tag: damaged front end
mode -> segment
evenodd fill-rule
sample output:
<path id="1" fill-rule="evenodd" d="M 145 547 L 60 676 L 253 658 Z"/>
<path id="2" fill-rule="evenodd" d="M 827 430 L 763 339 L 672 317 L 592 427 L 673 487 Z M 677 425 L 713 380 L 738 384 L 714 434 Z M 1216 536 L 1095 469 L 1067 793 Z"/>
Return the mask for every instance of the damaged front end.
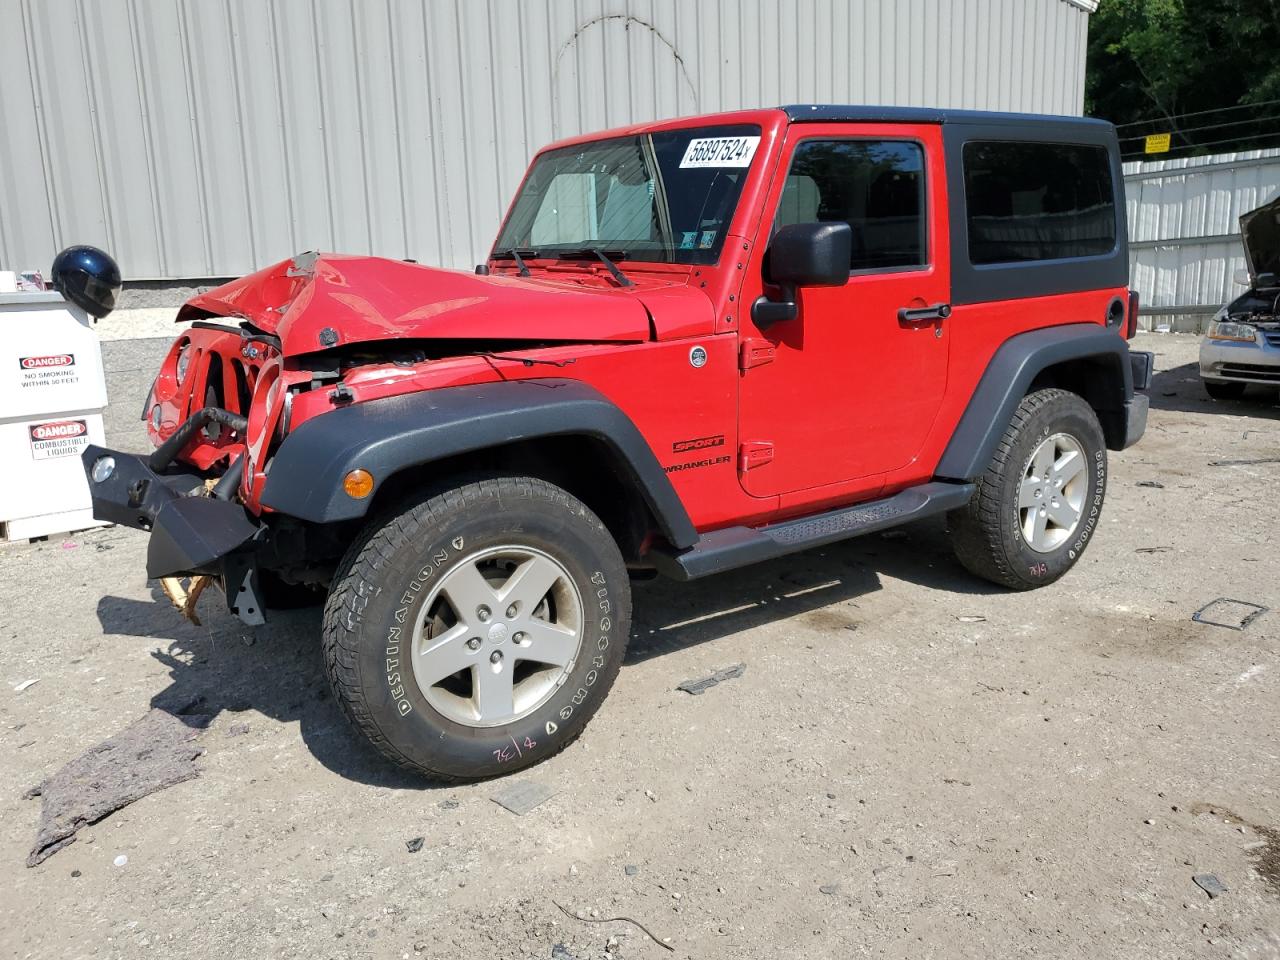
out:
<path id="1" fill-rule="evenodd" d="M 354 404 L 449 385 L 511 379 L 538 363 L 559 367 L 574 360 L 538 359 L 538 351 L 575 350 L 586 343 L 631 343 L 649 339 L 651 316 L 640 298 L 577 286 L 466 274 L 376 258 L 304 254 L 190 299 L 177 316 L 191 325 L 172 344 L 142 410 L 155 451 L 146 457 L 92 446 L 82 455 L 96 518 L 150 532 L 147 569 L 184 614 L 193 619 L 195 599 L 212 582 L 224 588 L 229 609 L 247 624 L 264 623 L 265 591 L 307 592 L 326 585 L 367 504 L 345 521 L 316 521 L 272 509 L 264 499 L 269 469 L 280 448 L 302 422 Z M 284 475 L 277 469 L 271 489 L 310 488 L 315 477 Z M 520 356 L 494 353 L 516 349 Z"/>
<path id="2" fill-rule="evenodd" d="M 264 623 L 263 606 L 256 574 L 256 549 L 267 528 L 235 500 L 244 462 L 240 457 L 217 479 L 173 465 L 174 445 L 160 447 L 148 458 L 90 445 L 81 456 L 89 478 L 95 517 L 148 532 L 147 577 L 160 580 L 166 594 L 186 617 L 196 623 L 195 602 L 211 581 L 219 582 L 226 592 L 229 609 L 248 624 Z M 204 408 L 183 424 L 191 432 L 219 419 L 227 428 L 244 430 L 244 419 L 217 408 Z M 189 585 L 180 583 L 183 577 L 191 577 Z"/>
<path id="3" fill-rule="evenodd" d="M 149 532 L 147 576 L 159 580 L 167 596 L 188 619 L 198 623 L 194 605 L 210 582 L 224 587 L 229 609 L 249 625 L 265 622 L 256 560 L 270 530 L 253 503 L 254 452 L 266 450 L 268 428 L 282 435 L 289 405 L 279 385 L 284 374 L 279 338 L 242 317 L 224 317 L 187 305 L 178 316 L 195 321 L 172 344 L 150 389 L 141 414 L 155 449 L 144 457 L 90 445 L 82 455 L 95 518 Z"/>
<path id="4" fill-rule="evenodd" d="M 148 532 L 147 577 L 159 580 L 165 593 L 184 616 L 199 624 L 194 605 L 208 586 L 215 583 L 225 591 L 228 609 L 249 625 L 265 623 L 260 567 L 273 539 L 273 523 L 257 502 L 267 456 L 288 430 L 293 397 L 287 386 L 309 379 L 310 373 L 287 373 L 280 337 L 254 316 L 230 303 L 223 311 L 211 300 L 217 289 L 186 304 L 178 316 L 193 323 L 175 341 L 161 365 L 141 412 L 155 451 L 142 456 L 92 445 L 81 454 L 96 518 Z M 276 272 L 281 282 L 235 283 L 257 295 L 279 299 L 277 320 L 304 289 L 307 276 L 292 263 Z"/>

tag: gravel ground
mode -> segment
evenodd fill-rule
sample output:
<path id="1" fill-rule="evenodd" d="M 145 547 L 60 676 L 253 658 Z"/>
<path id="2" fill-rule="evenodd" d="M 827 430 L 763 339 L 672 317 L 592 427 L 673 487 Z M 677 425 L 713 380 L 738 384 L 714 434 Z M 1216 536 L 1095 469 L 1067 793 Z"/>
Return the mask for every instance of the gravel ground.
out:
<path id="1" fill-rule="evenodd" d="M 929 522 L 691 585 L 639 584 L 630 656 L 610 697 L 583 737 L 558 757 L 506 781 L 438 789 L 389 768 L 351 734 L 325 687 L 316 640 L 318 613 L 298 610 L 258 630 L 243 627 L 206 596 L 203 628 L 183 623 L 143 577 L 144 536 L 116 528 L 0 549 L 0 890 L 0 954 L 13 957 L 768 958 L 787 956 L 1163 958 L 1280 957 L 1279 609 L 1239 632 L 1190 622 L 1193 610 L 1222 595 L 1279 607 L 1271 539 L 1280 527 L 1280 463 L 1211 467 L 1210 461 L 1280 457 L 1280 426 L 1274 393 L 1239 403 L 1208 402 L 1195 379 L 1195 339 L 1143 334 L 1141 344 L 1159 353 L 1149 433 L 1139 447 L 1114 455 L 1104 522 L 1081 563 L 1063 582 L 1035 593 L 1009 594 L 972 579 L 950 558 L 941 523 Z M 155 706 L 177 711 L 195 701 L 214 721 L 200 737 L 202 776 L 143 799 L 82 832 L 79 841 L 28 870 L 40 804 L 23 791 Z M 110 442 L 140 449 L 136 411 L 164 342 L 108 343 Z M 551 787 L 552 799 L 519 818 L 488 799 L 514 779 Z M 696 697 L 675 690 L 677 683 L 743 661 L 747 672 Z M 1212 901 L 1191 879 L 1214 873 L 1228 890 Z"/>

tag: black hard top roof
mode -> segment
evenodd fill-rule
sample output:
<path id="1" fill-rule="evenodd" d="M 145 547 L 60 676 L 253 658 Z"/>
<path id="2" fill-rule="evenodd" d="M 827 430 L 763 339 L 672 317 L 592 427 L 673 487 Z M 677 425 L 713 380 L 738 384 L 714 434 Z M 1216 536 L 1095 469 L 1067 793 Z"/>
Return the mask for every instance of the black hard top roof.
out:
<path id="1" fill-rule="evenodd" d="M 936 124 L 956 123 L 990 125 L 1031 126 L 1072 124 L 1084 126 L 1110 128 L 1110 122 L 1094 118 L 1052 115 L 962 110 L 944 108 L 817 104 L 797 104 L 781 106 L 791 122 L 870 122 Z"/>

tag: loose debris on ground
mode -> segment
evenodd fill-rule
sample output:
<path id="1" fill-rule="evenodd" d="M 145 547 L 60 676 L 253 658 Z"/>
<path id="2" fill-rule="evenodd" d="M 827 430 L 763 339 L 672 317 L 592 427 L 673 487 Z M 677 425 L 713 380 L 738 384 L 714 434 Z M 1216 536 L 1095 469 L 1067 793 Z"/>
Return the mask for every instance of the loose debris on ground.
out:
<path id="1" fill-rule="evenodd" d="M 155 708 L 121 732 L 86 751 L 49 778 L 25 793 L 26 798 L 42 797 L 43 803 L 35 844 L 26 861 L 32 868 L 75 840 L 77 831 L 148 795 L 200 775 L 193 761 L 205 751 L 193 742 L 212 719 L 206 715 L 175 715 Z"/>
<path id="2" fill-rule="evenodd" d="M 1193 882 L 1199 887 L 1208 895 L 1210 899 L 1215 899 L 1224 893 L 1228 892 L 1228 888 L 1222 883 L 1216 875 L 1210 874 L 1197 874 L 1192 877 Z"/>
<path id="3" fill-rule="evenodd" d="M 1268 612 L 1269 608 L 1252 602 L 1219 597 L 1194 612 L 1191 619 L 1195 622 L 1239 631 L 1245 629 L 1264 613 Z"/>
<path id="4" fill-rule="evenodd" d="M 195 611 L 196 605 L 202 593 L 213 581 L 212 576 L 202 575 L 190 578 L 188 585 L 184 587 L 181 578 L 175 577 L 161 578 L 160 583 L 163 591 L 182 616 L 196 626 L 202 626 L 201 621 Z"/>
<path id="5" fill-rule="evenodd" d="M 738 678 L 744 675 L 746 667 L 745 663 L 739 663 L 721 670 L 707 677 L 699 679 L 687 680 L 677 685 L 676 689 L 686 692 L 692 695 L 700 695 L 710 688 L 724 681 Z"/>
<path id="6" fill-rule="evenodd" d="M 1207 814 L 1214 817 L 1221 817 L 1223 823 L 1235 826 L 1243 833 L 1247 830 L 1261 838 L 1244 846 L 1248 856 L 1254 861 L 1253 868 L 1274 894 L 1280 897 L 1280 829 L 1254 823 L 1224 807 L 1214 804 L 1200 803 L 1193 805 L 1190 812 L 1196 816 Z"/>
<path id="7" fill-rule="evenodd" d="M 654 943 L 669 951 L 674 951 L 674 947 L 658 937 L 637 920 L 625 916 L 603 917 L 586 917 L 573 913 L 557 901 L 552 900 L 555 906 L 572 919 L 590 923 L 604 923 L 621 921 L 632 924 L 648 936 Z"/>
<path id="8" fill-rule="evenodd" d="M 555 795 L 556 791 L 544 784 L 528 781 L 524 781 L 511 784 L 491 795 L 490 799 L 516 815 L 524 815 Z"/>

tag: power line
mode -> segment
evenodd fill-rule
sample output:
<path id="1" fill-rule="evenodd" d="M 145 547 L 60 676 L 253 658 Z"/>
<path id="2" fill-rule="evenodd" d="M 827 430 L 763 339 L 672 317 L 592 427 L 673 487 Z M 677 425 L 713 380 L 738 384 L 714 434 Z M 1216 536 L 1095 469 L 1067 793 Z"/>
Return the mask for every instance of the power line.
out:
<path id="1" fill-rule="evenodd" d="M 1178 114 L 1171 117 L 1158 117 L 1145 120 L 1135 121 L 1115 125 L 1118 130 L 1134 126 L 1157 123 L 1171 124 L 1178 120 L 1202 115 L 1248 109 L 1257 109 L 1268 105 L 1280 104 L 1280 98 L 1256 103 L 1242 104 L 1207 110 Z"/>
<path id="2" fill-rule="evenodd" d="M 1252 124 L 1260 124 L 1280 120 L 1280 115 L 1227 122 L 1217 124 L 1211 124 L 1188 128 L 1177 129 L 1178 135 L 1185 137 L 1190 134 L 1205 130 L 1222 129 L 1222 128 Z M 1119 142 L 1123 143 L 1144 140 L 1147 135 L 1138 135 L 1130 137 L 1120 138 Z"/>
<path id="3" fill-rule="evenodd" d="M 1170 158 L 1168 154 L 1178 151 L 1193 150 L 1225 144 L 1239 144 L 1243 140 L 1267 140 L 1280 137 L 1280 131 L 1248 138 L 1238 137 L 1204 143 L 1197 143 L 1173 148 L 1166 153 L 1156 154 L 1148 154 L 1141 152 L 1120 155 L 1122 160 L 1131 160 L 1142 159 L 1152 161 L 1157 161 Z M 1240 151 L 1254 149 L 1261 149 L 1250 146 L 1244 147 Z"/>

